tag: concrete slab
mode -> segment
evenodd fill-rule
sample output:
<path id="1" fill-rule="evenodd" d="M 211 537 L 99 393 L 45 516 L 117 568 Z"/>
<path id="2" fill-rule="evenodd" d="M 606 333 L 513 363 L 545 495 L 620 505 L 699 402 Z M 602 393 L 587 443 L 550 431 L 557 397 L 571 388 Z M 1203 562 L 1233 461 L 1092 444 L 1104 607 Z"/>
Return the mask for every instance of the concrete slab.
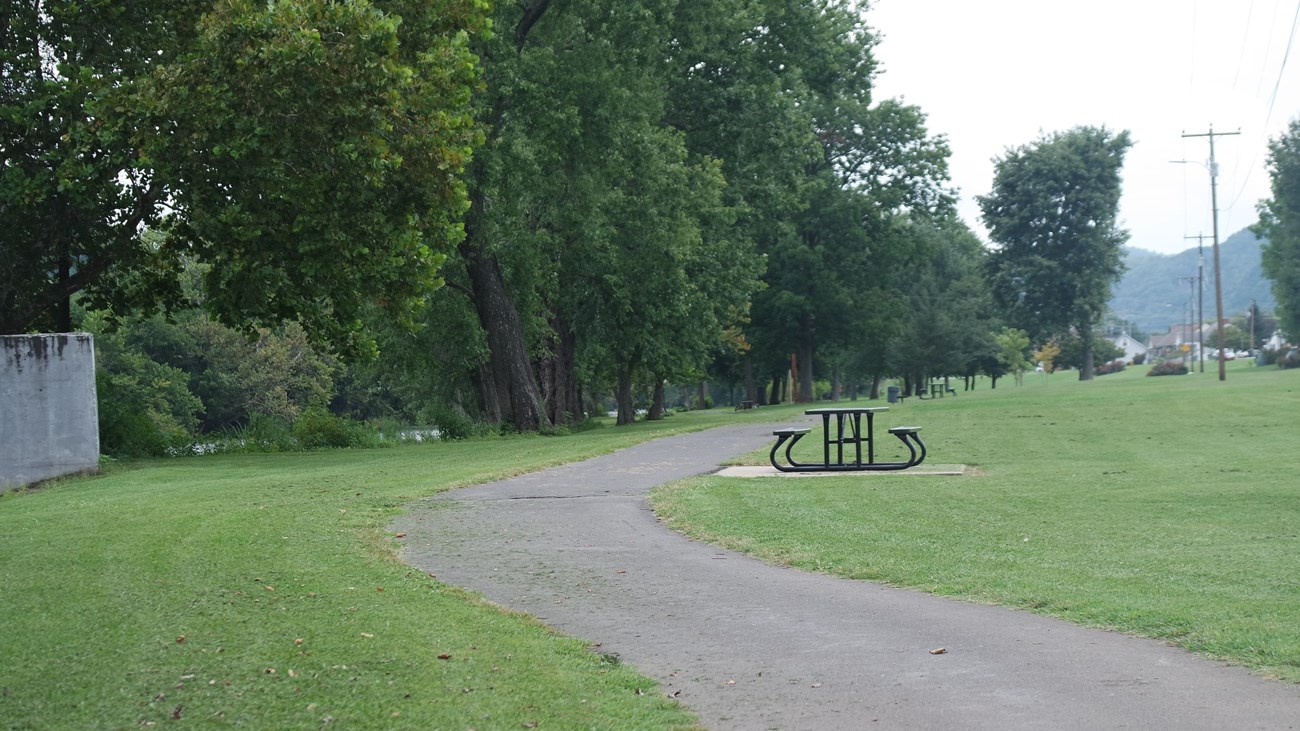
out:
<path id="1" fill-rule="evenodd" d="M 769 465 L 757 466 L 729 466 L 717 471 L 716 475 L 726 477 L 758 478 L 769 477 L 802 478 L 833 477 L 857 477 L 872 478 L 886 476 L 961 476 L 969 474 L 967 466 L 960 464 L 923 464 L 906 470 L 885 471 L 819 472 L 782 472 Z"/>

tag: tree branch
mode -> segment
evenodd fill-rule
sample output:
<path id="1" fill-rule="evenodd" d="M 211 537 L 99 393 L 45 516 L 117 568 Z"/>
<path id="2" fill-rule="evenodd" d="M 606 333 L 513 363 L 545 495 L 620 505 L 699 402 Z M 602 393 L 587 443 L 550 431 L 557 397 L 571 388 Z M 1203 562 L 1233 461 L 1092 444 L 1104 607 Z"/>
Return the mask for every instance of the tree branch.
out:
<path id="1" fill-rule="evenodd" d="M 521 51 L 534 24 L 546 13 L 552 0 L 533 0 L 530 4 L 525 5 L 523 14 L 516 27 L 515 38 L 516 49 Z"/>

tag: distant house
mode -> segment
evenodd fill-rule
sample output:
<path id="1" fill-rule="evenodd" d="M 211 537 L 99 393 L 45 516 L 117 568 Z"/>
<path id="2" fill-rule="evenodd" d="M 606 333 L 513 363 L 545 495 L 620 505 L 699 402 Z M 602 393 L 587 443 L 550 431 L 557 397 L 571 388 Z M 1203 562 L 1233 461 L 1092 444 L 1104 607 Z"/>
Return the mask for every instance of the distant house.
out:
<path id="1" fill-rule="evenodd" d="M 1150 357 L 1173 358 L 1181 358 L 1192 354 L 1198 349 L 1200 340 L 1200 325 L 1196 323 L 1181 323 L 1171 326 L 1167 333 L 1151 335 L 1147 347 L 1147 352 Z M 1184 345 L 1188 346 L 1185 352 Z"/>
<path id="2" fill-rule="evenodd" d="M 1139 341 L 1133 338 L 1126 332 L 1118 336 L 1110 337 L 1106 337 L 1109 341 L 1124 352 L 1124 360 L 1128 363 L 1133 363 L 1140 357 L 1145 357 L 1148 351 L 1148 347 Z"/>

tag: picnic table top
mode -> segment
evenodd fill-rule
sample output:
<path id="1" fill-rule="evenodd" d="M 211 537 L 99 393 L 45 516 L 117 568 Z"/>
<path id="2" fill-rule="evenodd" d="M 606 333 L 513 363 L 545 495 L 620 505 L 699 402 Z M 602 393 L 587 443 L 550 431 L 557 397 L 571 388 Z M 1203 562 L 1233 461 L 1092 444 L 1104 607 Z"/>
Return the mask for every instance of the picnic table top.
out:
<path id="1" fill-rule="evenodd" d="M 824 407 L 805 410 L 805 414 L 838 414 L 873 413 L 886 411 L 890 408 L 886 406 L 844 406 L 840 407 Z"/>

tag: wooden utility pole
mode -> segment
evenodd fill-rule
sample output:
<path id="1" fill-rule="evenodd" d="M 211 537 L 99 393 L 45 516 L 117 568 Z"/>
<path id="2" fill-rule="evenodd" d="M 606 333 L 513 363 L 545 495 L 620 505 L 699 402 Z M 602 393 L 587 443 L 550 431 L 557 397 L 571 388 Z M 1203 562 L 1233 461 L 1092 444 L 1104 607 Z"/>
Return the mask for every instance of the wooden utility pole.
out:
<path id="1" fill-rule="evenodd" d="M 1204 374 L 1204 358 L 1203 354 L 1204 338 L 1203 334 L 1204 316 L 1204 305 L 1203 301 L 1204 293 L 1203 283 L 1204 275 L 1204 265 L 1203 240 L 1207 237 L 1202 233 L 1195 236 L 1185 236 L 1184 239 L 1196 239 L 1198 243 L 1198 262 L 1197 291 L 1198 303 L 1197 310 L 1198 350 L 1199 372 Z"/>
<path id="2" fill-rule="evenodd" d="M 1183 134 L 1183 138 L 1207 137 L 1209 141 L 1210 156 L 1208 169 L 1210 174 L 1213 230 L 1213 250 L 1215 277 L 1216 311 L 1216 326 L 1218 338 L 1219 381 L 1226 381 L 1225 338 L 1223 320 L 1223 310 L 1219 242 L 1217 199 L 1217 180 L 1218 168 L 1216 160 L 1214 143 L 1215 137 L 1237 135 L 1241 132 L 1215 133 L 1211 125 L 1208 133 Z"/>

